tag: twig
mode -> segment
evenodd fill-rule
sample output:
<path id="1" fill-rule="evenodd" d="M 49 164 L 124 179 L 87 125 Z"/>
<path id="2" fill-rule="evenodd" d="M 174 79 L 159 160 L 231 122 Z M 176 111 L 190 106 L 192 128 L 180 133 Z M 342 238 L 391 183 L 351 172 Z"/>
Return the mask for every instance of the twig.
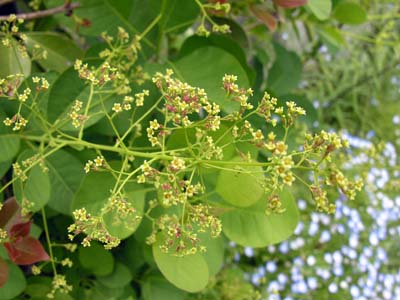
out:
<path id="1" fill-rule="evenodd" d="M 25 13 L 17 14 L 16 17 L 21 19 L 28 20 L 36 19 L 45 17 L 64 12 L 68 12 L 67 13 L 80 6 L 80 2 L 74 2 L 76 3 L 71 3 L 69 4 L 56 7 L 40 11 Z M 9 16 L 0 16 L 0 21 L 4 21 L 8 20 Z"/>
<path id="2" fill-rule="evenodd" d="M 14 2 L 14 0 L 0 0 L 0 6 L 4 5 L 8 3 Z"/>

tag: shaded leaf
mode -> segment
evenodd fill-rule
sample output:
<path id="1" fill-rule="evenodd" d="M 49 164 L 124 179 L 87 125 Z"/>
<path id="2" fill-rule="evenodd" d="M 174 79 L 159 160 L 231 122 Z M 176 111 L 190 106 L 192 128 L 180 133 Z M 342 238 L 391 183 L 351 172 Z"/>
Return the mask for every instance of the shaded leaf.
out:
<path id="1" fill-rule="evenodd" d="M 4 286 L 8 279 L 9 273 L 9 269 L 8 265 L 6 261 L 0 257 L 0 288 Z"/>
<path id="2" fill-rule="evenodd" d="M 364 23 L 367 19 L 367 13 L 365 9 L 360 5 L 354 2 L 348 1 L 341 1 L 335 8 L 333 16 L 340 22 L 344 24 L 357 25 Z"/>
<path id="3" fill-rule="evenodd" d="M 19 294 L 23 292 L 26 287 L 26 280 L 24 275 L 20 268 L 14 264 L 8 261 L 7 262 L 9 270 L 9 276 L 7 281 L 4 285 L 4 286 L 0 288 L 0 299 L 3 300 L 14 300 Z"/>
<path id="4" fill-rule="evenodd" d="M 63 71 L 69 67 L 74 63 L 75 59 L 83 57 L 83 51 L 72 41 L 63 35 L 52 32 L 26 32 L 27 38 L 26 43 L 29 51 L 33 51 L 33 50 L 36 45 L 40 46 L 40 50 L 43 50 L 47 52 L 47 58 L 38 60 L 38 63 L 45 68 L 50 70 L 54 70 L 59 72 Z"/>
<path id="5" fill-rule="evenodd" d="M 0 43 L 0 78 L 3 78 L 9 75 L 14 74 L 18 74 L 16 73 L 22 74 L 26 77 L 30 75 L 31 69 L 31 63 L 30 58 L 21 54 L 20 50 L 18 50 L 18 44 L 13 38 L 9 47 L 4 46 L 3 43 Z"/>

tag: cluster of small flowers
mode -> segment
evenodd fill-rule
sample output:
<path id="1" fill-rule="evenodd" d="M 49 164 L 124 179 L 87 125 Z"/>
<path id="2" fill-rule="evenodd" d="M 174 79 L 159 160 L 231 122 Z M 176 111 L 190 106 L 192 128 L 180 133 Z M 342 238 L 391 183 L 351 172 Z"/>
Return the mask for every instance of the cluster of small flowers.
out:
<path id="1" fill-rule="evenodd" d="M 29 168 L 33 166 L 34 164 L 38 164 L 43 172 L 46 173 L 49 171 L 48 167 L 47 167 L 44 159 L 40 158 L 39 154 L 36 154 L 22 161 L 21 163 L 24 168 Z M 15 169 L 18 169 L 19 165 L 18 166 L 16 165 L 14 172 L 18 172 Z M 17 164 L 19 163 L 15 163 Z"/>
<path id="2" fill-rule="evenodd" d="M 5 78 L 0 78 L 0 96 L 4 96 L 6 97 L 13 98 L 16 94 L 19 86 L 25 75 L 21 74 L 11 74 L 13 75 L 9 75 Z"/>
<path id="3" fill-rule="evenodd" d="M 75 100 L 75 101 L 71 108 L 71 112 L 69 113 L 69 117 L 70 117 L 72 121 L 72 125 L 76 128 L 81 127 L 84 123 L 87 118 L 85 115 L 79 113 L 79 112 L 82 108 L 83 104 L 83 102 L 79 100 Z"/>
<path id="4" fill-rule="evenodd" d="M 163 128 L 163 125 L 159 124 L 156 118 L 155 120 L 150 121 L 150 125 L 146 130 L 148 139 L 153 147 L 157 146 L 161 146 L 160 139 L 164 133 L 163 129 L 162 131 L 161 129 L 158 133 L 157 132 L 159 129 Z M 156 137 L 156 133 L 157 133 L 157 135 Z"/>
<path id="5" fill-rule="evenodd" d="M 30 201 L 26 198 L 25 197 L 22 199 L 21 206 L 21 215 L 24 216 L 28 216 L 32 211 L 33 206 L 34 208 L 34 203 Z"/>
<path id="6" fill-rule="evenodd" d="M 277 123 L 277 119 L 273 118 L 273 114 L 275 111 L 277 104 L 277 99 L 274 97 L 272 97 L 266 92 L 263 97 L 256 110 L 257 114 L 265 119 L 265 121 L 275 127 Z"/>
<path id="7" fill-rule="evenodd" d="M 152 233 L 147 239 L 147 243 L 151 244 L 155 243 L 157 239 L 161 239 L 160 248 L 164 253 L 169 253 L 181 257 L 197 253 L 198 251 L 203 252 L 207 251 L 206 247 L 201 242 L 199 235 L 208 231 L 210 232 L 211 237 L 215 238 L 219 236 L 222 230 L 221 221 L 216 217 L 210 214 L 207 206 L 202 204 L 189 207 L 188 212 L 184 223 L 175 215 L 163 215 L 157 220 Z"/>
<path id="8" fill-rule="evenodd" d="M 284 208 L 279 196 L 280 195 L 274 194 L 273 194 L 268 197 L 268 198 L 266 210 L 266 214 L 268 215 L 272 213 L 276 214 L 280 214 L 284 212 L 285 212 L 286 209 Z"/>
<path id="9" fill-rule="evenodd" d="M 13 127 L 13 131 L 18 131 L 25 127 L 28 123 L 28 120 L 23 117 L 19 114 L 17 112 L 11 119 L 8 117 L 5 118 L 3 122 L 6 126 L 10 126 L 14 125 Z"/>
<path id="10" fill-rule="evenodd" d="M 50 86 L 49 83 L 46 78 L 42 77 L 41 78 L 37 76 L 33 76 L 32 79 L 33 83 L 37 84 L 36 85 L 36 91 L 41 92 L 39 91 L 47 90 L 49 87 Z"/>
<path id="11" fill-rule="evenodd" d="M 229 75 L 225 74 L 223 78 L 223 86 L 227 94 L 231 96 L 233 101 L 240 103 L 240 108 L 241 108 L 239 113 L 241 116 L 246 109 L 248 110 L 253 109 L 253 105 L 252 104 L 248 102 L 249 97 L 253 95 L 253 91 L 251 88 L 247 89 L 239 88 L 237 84 L 236 85 L 237 77 L 238 76 L 233 75 Z"/>
<path id="12" fill-rule="evenodd" d="M 343 173 L 339 170 L 335 168 L 331 170 L 330 175 L 327 179 L 326 182 L 327 185 L 332 185 L 337 186 L 346 197 L 351 200 L 354 200 L 356 195 L 357 191 L 361 191 L 363 187 L 363 180 L 360 178 L 355 181 L 354 182 L 345 177 Z"/>
<path id="13" fill-rule="evenodd" d="M 110 212 L 115 212 L 113 215 L 113 225 L 118 227 L 123 221 L 126 228 L 134 228 L 141 221 L 142 217 L 137 214 L 137 210 L 133 207 L 132 203 L 128 202 L 127 197 L 113 195 L 109 198 L 107 202 L 103 207 L 101 211 L 102 215 L 104 215 Z"/>
<path id="14" fill-rule="evenodd" d="M 0 229 L 0 244 L 5 242 L 8 237 L 7 232 L 7 231 L 1 228 Z"/>
<path id="15" fill-rule="evenodd" d="M 194 205 L 189 207 L 188 212 L 188 218 L 189 222 L 193 222 L 198 228 L 198 232 L 205 232 L 209 229 L 211 237 L 215 238 L 221 235 L 222 229 L 222 224 L 220 219 L 211 214 L 210 214 L 208 205 L 203 204 Z"/>
<path id="16" fill-rule="evenodd" d="M 329 160 L 330 156 L 329 155 L 335 150 L 343 148 L 348 148 L 348 142 L 340 137 L 337 133 L 331 132 L 327 132 L 323 130 L 319 133 L 314 135 L 306 134 L 306 140 L 304 144 L 304 151 L 312 151 L 315 153 L 319 153 L 323 154 L 323 158 L 327 158 Z"/>
<path id="17" fill-rule="evenodd" d="M 26 34 L 20 33 L 18 25 L 19 27 L 24 21 L 23 19 L 19 18 L 14 14 L 8 16 L 8 20 L 0 23 L 0 33 L 5 36 L 1 40 L 2 44 L 6 47 L 16 47 L 16 48 L 20 56 L 24 58 L 28 57 L 28 52 L 26 47 L 24 43 L 27 39 Z"/>
<path id="18" fill-rule="evenodd" d="M 215 103 L 210 103 L 206 93 L 203 89 L 193 87 L 177 79 L 171 77 L 173 74 L 173 70 L 167 70 L 165 75 L 161 73 L 157 72 L 152 80 L 161 91 L 163 93 L 165 100 L 165 114 L 167 121 L 171 121 L 177 125 L 182 125 L 185 127 L 190 126 L 193 122 L 189 119 L 189 115 L 193 113 L 200 113 L 201 109 L 208 113 L 205 119 L 205 128 L 214 131 L 218 130 L 220 125 L 220 107 Z"/>
<path id="19" fill-rule="evenodd" d="M 202 16 L 201 23 L 197 29 L 197 34 L 201 36 L 209 36 L 211 32 L 206 27 L 205 22 L 206 18 L 212 25 L 212 32 L 225 34 L 226 33 L 230 33 L 230 29 L 229 25 L 225 24 L 220 25 L 214 22 L 212 18 L 208 15 L 206 9 L 209 9 L 211 13 L 217 15 L 226 14 L 230 11 L 231 7 L 229 3 L 223 3 L 218 2 L 214 3 L 201 4 L 201 8 Z"/>
<path id="20" fill-rule="evenodd" d="M 129 35 L 123 28 L 119 27 L 117 38 L 114 42 L 114 38 L 106 33 L 102 33 L 102 37 L 110 47 L 100 52 L 99 56 L 107 61 L 118 69 L 120 78 L 118 78 L 119 82 L 115 86 L 123 87 L 124 92 L 123 94 L 130 92 L 129 82 L 135 82 L 140 85 L 145 81 L 149 79 L 149 76 L 145 73 L 141 67 L 133 67 L 137 60 L 138 54 L 141 49 L 140 40 L 140 36 L 135 36 L 130 39 Z"/>
<path id="21" fill-rule="evenodd" d="M 216 145 L 214 141 L 213 137 L 206 135 L 205 131 L 201 129 L 196 127 L 196 137 L 197 141 L 196 142 L 199 146 L 199 154 L 204 158 L 208 160 L 214 158 L 218 160 L 222 160 L 223 158 L 223 152 L 222 148 Z"/>
<path id="22" fill-rule="evenodd" d="M 18 162 L 14 162 L 12 166 L 13 168 L 13 172 L 14 176 L 18 177 L 21 181 L 26 181 L 27 179 L 27 177 L 25 173 L 22 169 L 19 163 Z"/>
<path id="23" fill-rule="evenodd" d="M 110 235 L 104 227 L 101 217 L 97 217 L 93 216 L 87 212 L 85 208 L 74 210 L 73 215 L 75 222 L 68 227 L 69 237 L 70 240 L 73 240 L 75 236 L 80 235 L 78 234 L 83 233 L 87 236 L 82 240 L 82 246 L 86 247 L 90 246 L 90 242 L 93 240 L 97 240 L 105 244 L 104 245 L 105 249 L 110 249 L 115 247 L 120 244 L 120 239 Z"/>
<path id="24" fill-rule="evenodd" d="M 85 173 L 89 173 L 92 170 L 97 171 L 101 168 L 103 168 L 107 165 L 106 164 L 104 157 L 100 156 L 98 156 L 93 160 L 88 160 L 85 165 L 84 168 Z"/>
<path id="25" fill-rule="evenodd" d="M 72 286 L 68 284 L 64 275 L 56 274 L 55 273 L 52 283 L 52 290 L 47 294 L 47 298 L 50 299 L 54 299 L 57 292 L 59 292 L 63 294 L 67 294 L 72 291 Z"/>
<path id="26" fill-rule="evenodd" d="M 117 68 L 111 67 L 108 62 L 104 62 L 99 68 L 89 67 L 87 63 L 83 63 L 81 60 L 77 59 L 74 65 L 74 69 L 78 71 L 79 77 L 86 80 L 95 86 L 102 86 L 118 77 L 119 75 Z"/>

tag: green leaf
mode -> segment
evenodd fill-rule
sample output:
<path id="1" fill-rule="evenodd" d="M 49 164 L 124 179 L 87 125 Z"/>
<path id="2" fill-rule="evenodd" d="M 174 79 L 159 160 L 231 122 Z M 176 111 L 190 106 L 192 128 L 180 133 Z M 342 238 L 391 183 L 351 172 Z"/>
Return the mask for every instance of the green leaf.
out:
<path id="1" fill-rule="evenodd" d="M 29 211 L 35 212 L 39 210 L 47 204 L 50 199 L 51 189 L 49 174 L 48 172 L 44 172 L 39 164 L 35 164 L 27 173 L 27 180 L 23 181 L 19 178 L 14 181 L 13 186 L 13 190 L 17 201 L 22 207 L 22 204 L 25 199 L 29 202 L 33 204 L 32 207 L 29 207 Z M 22 161 L 30 158 L 34 156 L 36 153 L 30 150 L 26 150 L 18 157 L 18 161 L 22 168 Z"/>
<path id="2" fill-rule="evenodd" d="M 56 120 L 61 123 L 61 128 L 68 131 L 77 131 L 80 129 L 74 127 L 69 117 L 69 114 L 72 106 L 77 99 L 83 103 L 82 114 L 88 102 L 90 93 L 90 88 L 84 81 L 80 79 L 76 70 L 72 67 L 61 74 L 51 87 L 47 108 L 47 114 L 49 122 L 55 122 Z M 111 94 L 94 94 L 92 98 L 90 107 L 88 112 L 89 118 L 85 123 L 85 128 L 94 124 L 104 117 L 104 109 L 103 111 L 102 100 L 107 111 L 111 110 L 112 105 L 116 100 L 115 95 Z"/>
<path id="3" fill-rule="evenodd" d="M 294 52 L 288 50 L 284 47 L 278 43 L 274 43 L 274 47 L 276 55 L 276 58 L 268 74 L 267 84 L 267 88 L 273 91 L 278 96 L 286 94 L 297 87 L 300 82 L 301 78 L 302 70 L 302 64 L 300 59 L 298 55 Z"/>
<path id="4" fill-rule="evenodd" d="M 73 210 L 84 207 L 86 208 L 87 212 L 94 215 L 98 215 L 102 214 L 102 209 L 111 195 L 110 192 L 115 184 L 115 178 L 109 173 L 99 173 L 93 172 L 86 175 L 72 203 L 72 208 Z M 111 211 L 102 215 L 103 219 L 103 224 L 110 234 L 121 239 L 125 238 L 132 234 L 137 228 L 140 223 L 140 220 L 136 220 L 129 215 L 127 218 L 121 219 L 115 211 Z M 125 185 L 124 190 L 126 194 L 127 201 L 136 209 L 136 213 L 139 217 L 143 214 L 144 206 L 145 192 L 141 185 L 130 183 Z"/>
<path id="5" fill-rule="evenodd" d="M 210 100 L 220 105 L 222 109 L 228 112 L 234 111 L 237 106 L 233 101 L 227 101 L 224 89 L 222 87 L 222 79 L 225 74 L 230 74 L 238 76 L 237 84 L 243 88 L 249 88 L 249 80 L 245 71 L 238 60 L 231 54 L 219 48 L 210 46 L 212 47 L 203 47 L 178 60 L 173 66 L 176 71 L 176 75 L 193 86 L 204 88 L 207 93 Z"/>
<path id="6" fill-rule="evenodd" d="M 5 163 L 8 161 L 12 160 L 17 153 L 18 153 L 20 146 L 20 139 L 17 134 L 13 133 L 12 129 L 10 127 L 4 126 L 6 125 L 2 122 L 6 117 L 6 116 L 0 108 L 0 147 L 1 151 L 0 158 L 0 163 Z"/>
<path id="7" fill-rule="evenodd" d="M 212 238 L 210 234 L 205 233 L 200 235 L 201 244 L 205 246 L 207 250 L 206 252 L 202 253 L 202 255 L 206 261 L 209 271 L 209 275 L 212 276 L 216 275 L 222 267 L 224 260 L 225 247 L 224 242 L 222 237 Z"/>
<path id="8" fill-rule="evenodd" d="M 3 78 L 9 75 L 18 73 L 22 74 L 26 77 L 30 75 L 31 69 L 31 61 L 29 57 L 22 55 L 18 48 L 18 44 L 13 38 L 9 47 L 4 46 L 3 43 L 0 43 L 0 78 Z"/>
<path id="9" fill-rule="evenodd" d="M 83 165 L 76 157 L 64 150 L 60 150 L 46 158 L 46 165 L 49 169 L 49 173 L 51 189 L 51 196 L 48 205 L 50 207 L 58 212 L 65 214 L 70 214 L 72 202 L 84 176 Z"/>
<path id="10" fill-rule="evenodd" d="M 264 181 L 263 169 L 259 166 L 250 166 L 235 164 L 237 162 L 246 163 L 240 158 L 238 157 L 232 160 L 232 164 L 226 165 L 223 166 L 225 170 L 221 170 L 217 180 L 216 189 L 217 193 L 227 202 L 238 207 L 247 207 L 252 205 L 258 201 L 264 194 L 264 190 L 261 183 Z"/>
<path id="11" fill-rule="evenodd" d="M 151 276 L 145 279 L 147 280 L 143 284 L 142 288 L 144 300 L 184 300 L 186 295 L 184 291 L 178 289 L 160 276 Z"/>
<path id="12" fill-rule="evenodd" d="M 159 247 L 159 243 L 155 243 L 153 246 L 153 253 L 155 261 L 162 274 L 166 277 L 166 279 L 179 288 L 186 291 L 194 293 L 203 290 L 207 285 L 209 278 L 209 272 L 207 264 L 203 256 L 199 253 L 194 254 L 181 257 L 175 256 L 167 253 L 163 253 Z"/>
<path id="13" fill-rule="evenodd" d="M 272 214 L 267 215 L 265 212 L 266 204 L 266 200 L 262 200 L 254 206 L 248 208 L 234 209 L 227 212 L 222 215 L 222 226 L 224 234 L 231 240 L 242 246 L 259 247 L 263 247 L 280 242 L 288 238 L 294 231 L 297 225 L 299 219 L 299 215 L 295 201 L 293 197 L 288 191 L 283 191 L 280 196 L 283 206 L 286 210 L 280 214 Z"/>
<path id="14" fill-rule="evenodd" d="M 320 36 L 323 42 L 325 42 L 330 49 L 336 50 L 340 49 L 340 47 L 346 44 L 346 42 L 340 30 L 335 27 L 327 25 L 327 26 L 316 27 L 318 33 Z"/>
<path id="15" fill-rule="evenodd" d="M 97 280 L 105 286 L 111 288 L 120 288 L 125 286 L 129 284 L 129 283 L 132 279 L 132 275 L 128 267 L 121 263 L 117 262 L 112 273 L 106 276 L 100 277 Z"/>
<path id="16" fill-rule="evenodd" d="M 307 4 L 307 6 L 312 12 L 319 20 L 325 20 L 329 18 L 331 11 L 332 7 L 332 3 L 331 0 L 309 0 Z"/>
<path id="17" fill-rule="evenodd" d="M 91 242 L 91 247 L 79 247 L 78 251 L 79 261 L 83 268 L 91 272 L 97 276 L 105 276 L 111 274 L 114 268 L 114 258 L 110 251 L 108 251 L 102 246 L 95 242 Z"/>
<path id="18" fill-rule="evenodd" d="M 336 19 L 340 22 L 344 24 L 357 25 L 364 23 L 367 19 L 367 13 L 365 9 L 357 3 L 349 1 L 343 1 L 338 4 L 335 9 L 333 14 Z"/>
<path id="19" fill-rule="evenodd" d="M 9 261 L 7 261 L 9 269 L 9 276 L 7 281 L 4 286 L 0 288 L 0 300 L 9 300 L 16 299 L 16 298 L 19 294 L 23 292 L 26 286 L 26 280 L 24 275 L 20 268 L 16 265 L 12 263 Z"/>
<path id="20" fill-rule="evenodd" d="M 36 45 L 39 45 L 41 50 L 47 51 L 47 59 L 41 59 L 37 62 L 44 68 L 57 71 L 62 72 L 69 67 L 74 63 L 75 59 L 83 57 L 83 51 L 72 41 L 64 36 L 60 34 L 49 32 L 26 32 L 27 37 L 26 44 L 31 53 Z"/>

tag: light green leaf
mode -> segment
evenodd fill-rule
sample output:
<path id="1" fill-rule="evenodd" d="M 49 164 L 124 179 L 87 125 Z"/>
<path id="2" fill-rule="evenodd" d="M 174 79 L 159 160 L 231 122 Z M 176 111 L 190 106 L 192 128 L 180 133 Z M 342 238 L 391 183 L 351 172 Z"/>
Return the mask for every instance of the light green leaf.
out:
<path id="1" fill-rule="evenodd" d="M 79 261 L 83 268 L 91 272 L 97 276 L 105 276 L 111 274 L 114 268 L 114 258 L 110 251 L 104 249 L 104 247 L 95 242 L 91 242 L 91 247 L 79 247 L 78 251 Z"/>
<path id="2" fill-rule="evenodd" d="M 0 78 L 3 78 L 9 75 L 14 74 L 24 74 L 25 77 L 29 76 L 31 69 L 31 61 L 29 57 L 21 54 L 20 50 L 18 50 L 18 46 L 16 41 L 13 38 L 9 47 L 4 46 L 0 41 Z"/>
<path id="3" fill-rule="evenodd" d="M 41 51 L 45 50 L 47 53 L 47 59 L 41 59 L 37 62 L 42 66 L 47 69 L 54 70 L 60 72 L 62 72 L 69 67 L 74 63 L 75 59 L 83 57 L 83 51 L 72 41 L 64 36 L 63 35 L 51 32 L 26 32 L 27 38 L 26 43 L 29 51 L 32 52 L 35 46 L 36 45 L 40 46 Z"/>
<path id="4" fill-rule="evenodd" d="M 83 164 L 78 159 L 68 152 L 63 150 L 60 150 L 46 158 L 46 165 L 49 169 L 50 182 L 51 188 L 51 196 L 48 205 L 55 210 L 64 214 L 71 214 L 71 209 L 72 201 L 79 187 L 84 175 Z"/>
<path id="5" fill-rule="evenodd" d="M 210 100 L 219 104 L 221 108 L 228 112 L 234 111 L 238 106 L 234 102 L 226 100 L 226 95 L 223 88 L 222 79 L 225 74 L 229 74 L 236 75 L 238 78 L 237 84 L 243 88 L 249 88 L 249 80 L 246 72 L 242 67 L 239 61 L 231 54 L 217 47 L 209 46 L 211 47 L 203 47 L 178 60 L 173 66 L 176 71 L 176 75 L 193 86 L 204 88 L 207 93 Z"/>
<path id="6" fill-rule="evenodd" d="M 155 261 L 162 274 L 166 277 L 166 279 L 179 288 L 186 291 L 194 293 L 203 290 L 207 285 L 209 278 L 209 272 L 207 264 L 202 255 L 198 253 L 181 257 L 175 256 L 167 253 L 163 253 L 159 247 L 159 243 L 155 243 L 153 246 L 153 253 Z"/>
<path id="7" fill-rule="evenodd" d="M 16 298 L 19 294 L 23 292 L 26 286 L 26 280 L 24 275 L 20 268 L 16 265 L 12 263 L 9 261 L 7 261 L 9 269 L 9 275 L 8 279 L 3 287 L 0 288 L 0 300 L 9 300 L 16 299 Z"/>
<path id="8" fill-rule="evenodd" d="M 216 189 L 218 193 L 225 201 L 238 207 L 247 207 L 252 205 L 258 201 L 264 194 L 264 190 L 261 183 L 264 181 L 263 169 L 259 166 L 248 166 L 234 163 L 237 162 L 246 163 L 240 158 L 238 157 L 232 160 L 232 164 L 222 166 L 227 170 L 221 170 L 217 180 Z"/>
<path id="9" fill-rule="evenodd" d="M 142 287 L 143 291 L 143 296 L 144 300 L 184 300 L 186 295 L 184 291 L 178 289 L 166 280 L 160 276 L 151 276 L 147 278 Z"/>
<path id="10" fill-rule="evenodd" d="M 18 203 L 22 205 L 23 201 L 26 200 L 30 203 L 32 203 L 32 207 L 29 207 L 29 211 L 35 212 L 39 210 L 47 204 L 50 199 L 51 188 L 49 174 L 48 172 L 44 172 L 39 164 L 35 164 L 27 173 L 27 180 L 23 181 L 19 178 L 15 180 L 13 184 L 13 188 L 14 194 Z M 26 150 L 19 156 L 18 161 L 20 165 L 23 160 L 33 157 L 36 153 L 30 150 Z"/>
<path id="11" fill-rule="evenodd" d="M 309 0 L 307 4 L 307 6 L 312 12 L 319 20 L 326 20 L 330 15 L 332 7 L 332 3 L 331 0 Z"/>
<path id="12" fill-rule="evenodd" d="M 276 55 L 276 58 L 268 74 L 267 84 L 267 88 L 273 91 L 277 95 L 283 95 L 288 93 L 297 87 L 301 79 L 302 69 L 302 64 L 300 59 L 298 55 L 294 52 L 288 50 L 284 47 L 278 43 L 274 43 L 274 47 Z"/>
<path id="13" fill-rule="evenodd" d="M 263 247 L 280 242 L 288 238 L 294 231 L 297 225 L 299 219 L 299 215 L 295 201 L 293 197 L 287 190 L 279 194 L 283 205 L 286 211 L 280 214 L 272 214 L 267 215 L 265 212 L 266 204 L 266 200 L 262 200 L 253 207 L 230 210 L 222 215 L 222 226 L 224 234 L 231 240 L 242 246 L 259 247 Z"/>
<path id="14" fill-rule="evenodd" d="M 334 11 L 334 17 L 340 22 L 344 24 L 357 25 L 364 23 L 367 19 L 367 13 L 365 9 L 357 3 L 349 1 L 344 1 L 339 3 L 336 7 Z"/>
<path id="15" fill-rule="evenodd" d="M 212 238 L 209 233 L 205 233 L 199 235 L 200 241 L 201 239 L 201 244 L 205 246 L 207 250 L 203 253 L 201 253 L 207 263 L 209 271 L 209 275 L 212 276 L 216 275 L 222 267 L 224 260 L 225 247 L 224 242 L 222 237 Z"/>

